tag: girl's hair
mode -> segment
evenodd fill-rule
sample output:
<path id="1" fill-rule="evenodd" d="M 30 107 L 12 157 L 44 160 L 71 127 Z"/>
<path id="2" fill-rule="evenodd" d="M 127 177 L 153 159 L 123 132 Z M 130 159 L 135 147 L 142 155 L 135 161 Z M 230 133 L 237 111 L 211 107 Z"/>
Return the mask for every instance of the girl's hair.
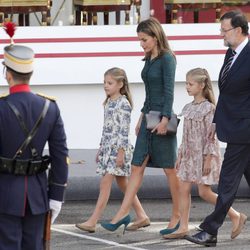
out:
<path id="1" fill-rule="evenodd" d="M 137 29 L 137 33 L 142 32 L 154 38 L 156 37 L 159 56 L 161 56 L 166 52 L 168 52 L 174 56 L 174 52 L 171 50 L 167 39 L 164 31 L 161 24 L 160 23 L 156 18 L 150 17 L 151 18 L 142 21 L 138 24 Z M 150 54 L 146 54 L 144 59 L 146 59 L 150 57 Z"/>
<path id="2" fill-rule="evenodd" d="M 133 107 L 133 103 L 132 98 L 129 87 L 129 85 L 126 73 L 123 69 L 116 67 L 115 67 L 108 70 L 104 73 L 104 77 L 108 75 L 109 75 L 115 80 L 118 82 L 122 82 L 123 84 L 122 89 L 121 87 L 120 92 L 121 94 L 126 96 L 131 106 L 132 107 Z M 107 103 L 109 96 L 107 96 L 103 104 L 105 105 Z"/>
<path id="3" fill-rule="evenodd" d="M 215 105 L 215 99 L 214 94 L 210 77 L 207 70 L 202 68 L 195 68 L 189 71 L 188 71 L 186 75 L 190 77 L 196 82 L 200 84 L 204 83 L 203 95 L 207 100 Z"/>

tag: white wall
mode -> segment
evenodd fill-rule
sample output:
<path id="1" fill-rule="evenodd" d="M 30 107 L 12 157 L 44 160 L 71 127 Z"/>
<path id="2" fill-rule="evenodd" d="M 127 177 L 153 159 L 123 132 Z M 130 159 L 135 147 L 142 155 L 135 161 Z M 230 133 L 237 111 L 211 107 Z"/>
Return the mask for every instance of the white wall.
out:
<path id="1" fill-rule="evenodd" d="M 39 86 L 32 86 L 32 90 L 37 93 L 41 92 L 52 96 L 56 96 L 58 105 L 59 105 L 64 122 L 67 135 L 69 148 L 74 149 L 94 149 L 98 148 L 101 135 L 103 120 L 103 108 L 102 104 L 105 98 L 105 95 L 101 84 L 95 84 L 91 85 L 63 85 L 59 87 L 55 85 Z M 134 108 L 132 112 L 132 116 L 130 136 L 131 142 L 135 144 L 136 137 L 134 132 L 137 121 L 139 117 L 145 94 L 143 83 L 134 83 L 130 85 L 134 103 Z M 178 82 L 175 86 L 175 94 L 174 109 L 177 114 L 180 113 L 184 105 L 193 99 L 187 95 L 184 82 Z M 182 133 L 182 123 L 181 121 L 178 131 L 178 145 L 181 141 Z M 8 92 L 7 87 L 1 87 L 1 92 Z M 214 83 L 214 88 L 217 97 L 217 87 Z"/>
<path id="2" fill-rule="evenodd" d="M 38 85 L 55 84 L 95 84 L 103 81 L 103 73 L 108 68 L 115 66 L 121 67 L 126 69 L 130 82 L 136 83 L 141 82 L 140 72 L 143 66 L 142 58 L 143 53 L 136 35 L 136 25 L 112 25 L 108 26 L 96 26 L 30 27 L 18 27 L 13 40 L 17 43 L 21 43 L 31 47 L 36 52 L 35 70 L 33 78 L 33 83 Z M 171 24 L 163 26 L 170 39 L 169 42 L 171 46 L 176 53 L 178 62 L 176 76 L 176 81 L 184 81 L 186 71 L 193 67 L 204 67 L 208 69 L 213 80 L 217 80 L 218 73 L 223 59 L 225 50 L 222 39 L 218 36 L 219 32 L 219 24 Z M 3 41 L 0 45 L 0 52 L 9 42 L 8 37 L 2 29 L 0 29 L 0 36 Z M 0 73 L 0 82 L 3 79 Z"/>

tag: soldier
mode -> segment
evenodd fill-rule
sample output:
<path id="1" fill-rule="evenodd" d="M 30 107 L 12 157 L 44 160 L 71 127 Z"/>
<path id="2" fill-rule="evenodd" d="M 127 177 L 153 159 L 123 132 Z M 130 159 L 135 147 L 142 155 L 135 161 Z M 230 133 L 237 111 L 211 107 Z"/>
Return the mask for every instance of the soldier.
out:
<path id="1" fill-rule="evenodd" d="M 41 250 L 43 247 L 43 233 L 45 220 L 47 211 L 51 208 L 52 214 L 52 223 L 59 214 L 67 181 L 68 173 L 68 151 L 66 143 L 66 137 L 63 123 L 58 106 L 54 100 L 50 98 L 32 93 L 29 84 L 33 71 L 33 67 L 34 51 L 28 47 L 14 44 L 4 47 L 4 73 L 9 86 L 9 95 L 0 98 L 0 236 L 0 250 Z M 44 146 L 48 142 L 50 156 L 43 155 Z M 49 179 L 45 171 L 48 169 L 50 163 Z"/>

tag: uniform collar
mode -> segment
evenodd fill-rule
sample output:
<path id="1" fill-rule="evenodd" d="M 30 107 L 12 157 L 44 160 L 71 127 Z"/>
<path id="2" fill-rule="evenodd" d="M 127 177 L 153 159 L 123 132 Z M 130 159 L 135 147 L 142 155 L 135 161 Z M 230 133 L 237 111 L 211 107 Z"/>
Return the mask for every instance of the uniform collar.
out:
<path id="1" fill-rule="evenodd" d="M 11 94 L 19 92 L 30 92 L 31 90 L 30 91 L 30 86 L 27 84 L 17 84 L 19 85 L 15 85 L 11 87 L 10 88 L 9 90 L 10 94 Z"/>

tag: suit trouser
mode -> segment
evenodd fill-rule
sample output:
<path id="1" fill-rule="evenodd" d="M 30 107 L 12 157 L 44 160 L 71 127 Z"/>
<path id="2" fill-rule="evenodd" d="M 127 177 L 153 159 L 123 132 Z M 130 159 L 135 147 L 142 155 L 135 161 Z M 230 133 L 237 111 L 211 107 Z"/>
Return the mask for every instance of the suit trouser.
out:
<path id="1" fill-rule="evenodd" d="M 247 168 L 245 170 L 244 175 L 250 189 L 250 160 L 249 158 L 249 163 Z"/>
<path id="2" fill-rule="evenodd" d="M 13 215 L 0 214 L 0 250 L 43 250 L 43 234 L 44 228 L 45 214 L 36 215 L 32 215 L 30 209 L 28 208 L 24 217 L 13 216 Z"/>
<path id="3" fill-rule="evenodd" d="M 249 173 L 250 164 L 250 144 L 228 144 L 224 155 L 224 159 L 222 165 L 218 187 L 218 196 L 214 211 L 208 216 L 205 219 L 201 224 L 200 227 L 208 233 L 213 235 L 217 235 L 219 228 L 223 223 L 228 211 L 233 203 L 241 180 L 244 173 Z"/>

